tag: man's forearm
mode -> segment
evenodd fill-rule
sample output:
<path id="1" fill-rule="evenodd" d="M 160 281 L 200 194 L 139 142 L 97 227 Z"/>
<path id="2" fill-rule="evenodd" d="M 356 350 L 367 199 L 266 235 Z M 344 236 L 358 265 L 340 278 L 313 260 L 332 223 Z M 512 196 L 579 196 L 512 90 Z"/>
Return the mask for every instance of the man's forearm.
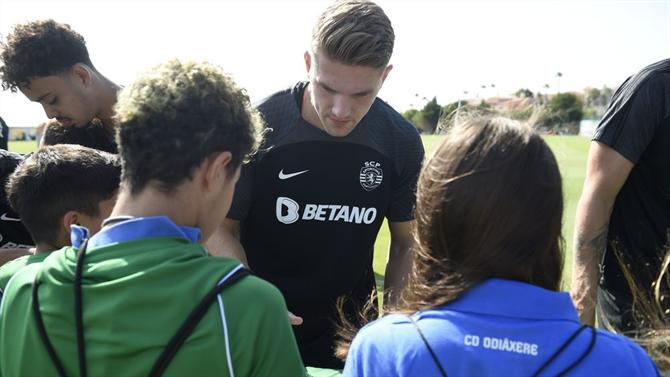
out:
<path id="1" fill-rule="evenodd" d="M 597 231 L 588 233 L 582 232 L 578 232 L 575 238 L 573 266 L 571 288 L 571 295 L 582 322 L 592 325 L 595 324 L 595 311 L 597 300 L 597 289 L 600 276 L 600 264 L 607 245 L 607 236 L 608 224 L 606 224 Z"/>
<path id="2" fill-rule="evenodd" d="M 389 260 L 385 269 L 384 288 L 385 307 L 388 304 L 392 305 L 398 302 L 402 289 L 405 287 L 410 269 L 411 261 L 411 249 L 409 246 L 405 247 L 398 247 L 396 250 L 392 244 L 389 251 Z"/>
<path id="3" fill-rule="evenodd" d="M 5 249 L 0 249 L 0 267 L 6 263 L 19 257 L 32 254 L 31 249 L 23 248 L 16 248 L 12 249 L 9 248 Z"/>

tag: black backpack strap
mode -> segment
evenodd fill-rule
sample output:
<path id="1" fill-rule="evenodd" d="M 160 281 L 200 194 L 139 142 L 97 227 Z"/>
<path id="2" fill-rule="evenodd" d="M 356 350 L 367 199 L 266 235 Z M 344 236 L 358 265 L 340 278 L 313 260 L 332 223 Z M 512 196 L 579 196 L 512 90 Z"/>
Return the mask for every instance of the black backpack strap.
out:
<path id="1" fill-rule="evenodd" d="M 215 301 L 218 294 L 243 278 L 251 274 L 246 268 L 242 267 L 236 270 L 226 279 L 219 283 L 205 295 L 198 305 L 193 310 L 182 324 L 176 333 L 168 343 L 150 371 L 149 376 L 154 377 L 161 376 L 167 368 L 178 351 L 202 319 L 211 305 Z"/>
<path id="2" fill-rule="evenodd" d="M 32 284 L 32 310 L 36 325 L 38 334 L 48 353 L 50 358 L 60 377 L 66 377 L 63 366 L 53 346 L 48 337 L 39 307 L 39 299 L 38 295 L 40 270 L 38 271 Z"/>
<path id="3" fill-rule="evenodd" d="M 425 337 L 423 333 L 418 325 L 411 316 L 408 316 L 409 319 L 414 326 L 418 332 L 424 344 L 428 350 L 434 362 L 438 368 L 442 377 L 447 377 L 447 373 L 446 372 L 439 361 L 435 353 Z"/>
<path id="4" fill-rule="evenodd" d="M 592 351 L 596 341 L 597 333 L 594 327 L 586 325 L 583 325 L 571 335 L 553 355 L 532 375 L 536 377 L 557 359 L 574 341 L 585 329 L 590 328 L 591 330 L 591 337 L 589 345 L 587 348 L 578 359 L 560 372 L 557 376 L 563 376 L 573 369 L 586 358 L 591 351 Z"/>

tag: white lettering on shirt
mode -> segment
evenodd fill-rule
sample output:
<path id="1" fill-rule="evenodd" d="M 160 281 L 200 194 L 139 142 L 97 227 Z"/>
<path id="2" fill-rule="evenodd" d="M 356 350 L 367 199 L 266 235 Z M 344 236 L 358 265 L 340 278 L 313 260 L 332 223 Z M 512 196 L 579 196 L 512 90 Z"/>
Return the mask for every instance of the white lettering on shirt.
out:
<path id="1" fill-rule="evenodd" d="M 501 338 L 485 336 L 482 340 L 478 335 L 467 334 L 464 336 L 463 345 L 470 347 L 482 347 L 484 348 L 498 351 L 515 353 L 533 356 L 538 356 L 539 351 L 539 347 L 537 344 L 514 340 L 507 338 Z"/>
<path id="2" fill-rule="evenodd" d="M 325 221 L 361 224 L 373 224 L 377 217 L 377 209 L 373 207 L 361 207 L 344 205 L 326 204 L 305 204 L 301 215 L 300 210 L 300 206 L 295 200 L 285 197 L 278 197 L 276 203 L 276 216 L 278 221 L 284 224 L 291 224 L 295 222 L 299 219 L 307 221 L 316 221 L 325 222 Z"/>

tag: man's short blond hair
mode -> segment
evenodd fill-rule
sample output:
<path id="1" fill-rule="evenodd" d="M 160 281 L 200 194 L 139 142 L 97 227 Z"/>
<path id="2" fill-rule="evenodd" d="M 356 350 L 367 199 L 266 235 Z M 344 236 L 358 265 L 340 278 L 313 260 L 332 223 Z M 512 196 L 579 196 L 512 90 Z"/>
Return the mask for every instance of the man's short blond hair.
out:
<path id="1" fill-rule="evenodd" d="M 312 39 L 312 52 L 325 54 L 329 58 L 341 63 L 349 65 L 358 65 L 376 68 L 385 68 L 389 63 L 393 50 L 395 36 L 391 23 L 381 7 L 371 1 L 361 0 L 343 0 L 335 3 L 326 9 L 320 16 L 313 30 Z"/>

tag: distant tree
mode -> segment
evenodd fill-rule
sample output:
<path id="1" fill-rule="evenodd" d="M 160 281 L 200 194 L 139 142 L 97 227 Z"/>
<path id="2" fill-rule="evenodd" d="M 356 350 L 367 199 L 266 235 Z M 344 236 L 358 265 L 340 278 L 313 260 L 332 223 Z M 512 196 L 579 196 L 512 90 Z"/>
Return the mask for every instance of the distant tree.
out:
<path id="1" fill-rule="evenodd" d="M 491 105 L 484 100 L 482 99 L 480 103 L 477 107 L 477 109 L 482 110 L 489 110 L 491 109 Z"/>
<path id="2" fill-rule="evenodd" d="M 578 125 L 582 118 L 584 109 L 583 105 L 575 93 L 560 93 L 550 98 L 544 110 L 535 122 L 536 126 L 546 130 L 563 132 L 563 130 L 567 130 L 572 133 L 578 132 Z"/>
<path id="3" fill-rule="evenodd" d="M 591 88 L 587 90 L 586 95 L 586 106 L 599 106 L 599 102 L 602 94 L 601 90 L 597 88 Z"/>
<path id="4" fill-rule="evenodd" d="M 455 115 L 457 110 L 461 110 L 459 108 L 464 106 L 466 102 L 462 101 L 455 101 L 443 107 L 441 112 L 443 116 L 442 115 L 442 119 L 449 117 L 451 117 Z"/>
<path id="5" fill-rule="evenodd" d="M 416 129 L 423 131 L 422 126 L 423 121 L 423 117 L 420 111 L 416 109 L 410 109 L 402 113 L 403 117 L 413 124 Z"/>
<path id="6" fill-rule="evenodd" d="M 549 100 L 549 110 L 555 114 L 556 119 L 562 122 L 572 123 L 581 121 L 583 113 L 583 105 L 577 96 L 573 93 L 560 93 Z"/>
<path id="7" fill-rule="evenodd" d="M 601 90 L 601 98 L 603 105 L 604 106 L 608 106 L 614 94 L 614 89 L 606 86 L 603 86 Z"/>
<path id="8" fill-rule="evenodd" d="M 613 89 L 606 86 L 604 86 L 600 89 L 596 88 L 590 88 L 585 91 L 585 117 L 592 119 L 597 119 L 603 116 L 611 100 L 613 93 Z"/>
<path id="9" fill-rule="evenodd" d="M 430 133 L 434 133 L 436 129 L 442 110 L 442 108 L 437 102 L 436 96 L 433 99 L 427 103 L 421 111 L 422 116 L 424 125 L 422 128 L 426 131 Z"/>
<path id="10" fill-rule="evenodd" d="M 452 126 L 454 121 L 459 115 L 461 111 L 465 112 L 465 108 L 468 104 L 464 101 L 455 101 L 444 106 L 441 110 L 441 115 L 434 133 L 439 133 L 445 131 Z"/>
<path id="11" fill-rule="evenodd" d="M 530 90 L 526 88 L 522 88 L 518 90 L 517 90 L 514 95 L 519 98 L 533 98 L 534 96 L 533 92 Z"/>

